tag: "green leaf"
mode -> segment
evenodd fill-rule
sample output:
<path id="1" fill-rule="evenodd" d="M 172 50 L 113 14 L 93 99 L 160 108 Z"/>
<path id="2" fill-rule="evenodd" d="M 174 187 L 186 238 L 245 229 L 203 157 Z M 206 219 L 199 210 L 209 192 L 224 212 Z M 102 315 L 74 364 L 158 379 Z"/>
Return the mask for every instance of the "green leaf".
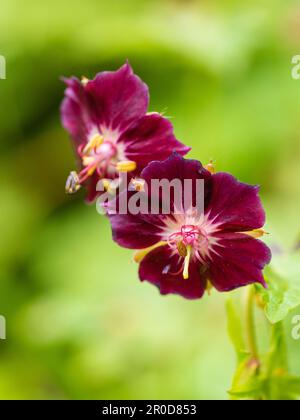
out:
<path id="1" fill-rule="evenodd" d="M 265 312 L 267 317 L 271 323 L 276 323 L 281 321 L 288 315 L 290 311 L 300 306 L 300 253 L 299 251 L 292 254 L 285 254 L 278 256 L 274 256 L 272 262 L 269 267 L 266 268 L 265 273 L 268 286 L 267 290 L 261 286 L 257 286 L 257 291 L 260 293 L 265 305 Z"/>
<path id="2" fill-rule="evenodd" d="M 245 351 L 245 343 L 241 319 L 235 303 L 230 297 L 227 301 L 228 331 L 238 357 L 238 365 L 229 394 L 232 400 L 296 400 L 300 395 L 300 379 L 296 377 L 292 376 L 288 373 L 288 360 L 286 343 L 284 325 L 280 322 L 271 325 L 271 337 L 269 351 L 266 355 L 260 355 L 256 358 Z"/>

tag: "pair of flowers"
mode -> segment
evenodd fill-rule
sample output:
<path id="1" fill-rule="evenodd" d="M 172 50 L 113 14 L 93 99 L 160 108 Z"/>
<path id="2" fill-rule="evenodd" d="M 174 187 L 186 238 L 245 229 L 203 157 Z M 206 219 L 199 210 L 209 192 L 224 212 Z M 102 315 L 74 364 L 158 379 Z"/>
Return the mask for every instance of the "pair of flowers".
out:
<path id="1" fill-rule="evenodd" d="M 153 180 L 181 180 L 183 186 L 185 180 L 203 180 L 205 191 L 204 208 L 202 212 L 188 209 L 181 213 L 177 212 L 173 201 L 169 214 L 112 214 L 108 211 L 114 239 L 120 246 L 136 250 L 135 259 L 139 264 L 139 277 L 157 286 L 162 294 L 175 293 L 190 299 L 200 298 L 211 285 L 220 291 L 227 291 L 256 282 L 266 285 L 262 272 L 271 259 L 270 249 L 258 239 L 264 232 L 265 215 L 259 196 L 259 187 L 241 183 L 228 173 L 216 173 L 209 167 L 203 167 L 200 162 L 183 158 L 191 150 L 176 139 L 171 122 L 157 113 L 147 113 L 149 98 L 148 88 L 133 72 L 128 62 L 117 72 L 100 72 L 93 80 L 72 78 L 65 80 L 67 86 L 61 112 L 63 125 L 72 137 L 79 160 L 80 172 L 71 172 L 66 185 L 66 192 L 74 193 L 84 185 L 87 189 L 87 202 L 93 202 L 99 194 L 96 187 L 100 179 L 108 187 L 110 181 L 118 178 L 120 173 L 128 172 L 129 178 L 149 183 Z"/>

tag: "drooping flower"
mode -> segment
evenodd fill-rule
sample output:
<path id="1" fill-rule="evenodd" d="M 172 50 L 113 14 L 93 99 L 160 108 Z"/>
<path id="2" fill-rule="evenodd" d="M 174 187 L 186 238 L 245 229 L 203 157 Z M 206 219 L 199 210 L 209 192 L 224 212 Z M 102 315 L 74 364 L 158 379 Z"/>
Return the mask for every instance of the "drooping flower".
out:
<path id="1" fill-rule="evenodd" d="M 140 177 L 148 186 L 148 195 L 151 191 L 150 184 L 153 179 L 159 180 L 166 179 L 171 180 L 180 179 L 184 190 L 184 180 L 189 179 L 196 183 L 196 179 L 204 180 L 204 210 L 199 212 L 193 205 L 178 213 L 173 202 L 170 214 L 120 214 L 109 214 L 114 240 L 123 247 L 139 250 L 135 253 L 135 260 L 140 263 L 139 270 L 139 277 L 157 286 L 162 294 L 175 293 L 190 299 L 201 298 L 205 291 L 212 286 L 221 291 L 227 291 L 256 282 L 266 286 L 262 271 L 264 266 L 270 262 L 271 253 L 268 247 L 258 238 L 264 234 L 265 214 L 259 196 L 259 187 L 241 183 L 228 173 L 212 173 L 203 167 L 200 162 L 186 159 L 174 153 L 170 158 L 162 162 L 152 162 L 142 172 Z M 192 196 L 191 204 L 195 201 Z M 165 200 L 161 194 L 160 199 Z"/>
<path id="2" fill-rule="evenodd" d="M 172 125 L 169 120 L 157 113 L 147 113 L 149 101 L 148 87 L 139 77 L 134 74 L 128 62 L 117 71 L 99 73 L 92 81 L 85 78 L 81 80 L 74 77 L 65 80 L 67 87 L 61 109 L 62 124 L 72 137 L 79 160 L 80 172 L 72 171 L 66 183 L 66 192 L 71 193 L 78 191 L 84 184 L 88 189 L 87 201 L 92 201 L 100 194 L 95 190 L 99 179 L 108 180 L 117 178 L 120 172 L 126 172 L 133 176 L 139 173 L 151 160 L 164 160 L 174 151 L 182 155 L 186 154 L 190 149 L 182 144 L 175 138 Z"/>

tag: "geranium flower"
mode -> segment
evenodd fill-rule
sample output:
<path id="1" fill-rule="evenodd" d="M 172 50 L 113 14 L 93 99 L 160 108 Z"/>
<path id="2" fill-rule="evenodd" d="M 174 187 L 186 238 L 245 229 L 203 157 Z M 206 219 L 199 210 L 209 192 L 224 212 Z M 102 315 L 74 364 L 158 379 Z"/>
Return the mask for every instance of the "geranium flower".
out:
<path id="1" fill-rule="evenodd" d="M 98 73 L 93 80 L 71 78 L 65 80 L 66 85 L 65 98 L 61 107 L 62 124 L 72 137 L 79 160 L 81 169 L 79 173 L 72 171 L 66 183 L 66 192 L 71 193 L 78 191 L 82 185 L 86 185 L 88 192 L 87 201 L 92 201 L 100 194 L 95 190 L 99 179 L 108 180 L 117 178 L 120 172 L 127 172 L 132 176 L 139 173 L 151 160 L 165 160 L 174 150 L 182 155 L 186 154 L 190 149 L 179 142 L 174 136 L 172 124 L 165 118 L 157 113 L 147 113 L 149 98 L 148 87 L 134 74 L 130 66 L 127 62 L 118 71 Z"/>
<path id="2" fill-rule="evenodd" d="M 193 183 L 202 178 L 205 186 L 204 209 L 201 213 L 190 207 L 178 214 L 173 202 L 170 214 L 115 214 L 109 213 L 114 240 L 123 247 L 138 250 L 135 255 L 135 261 L 140 263 L 139 276 L 142 281 L 146 280 L 158 287 L 162 294 L 175 293 L 190 299 L 201 298 L 205 291 L 212 286 L 221 291 L 227 291 L 256 282 L 266 286 L 262 271 L 265 265 L 270 262 L 271 256 L 269 248 L 261 241 L 257 239 L 264 234 L 265 214 L 259 196 L 259 187 L 241 183 L 228 173 L 212 173 L 203 167 L 199 161 L 187 160 L 174 153 L 170 158 L 162 162 L 152 162 L 142 172 L 140 176 L 150 191 L 151 180 L 156 179 L 180 180 L 183 186 L 185 179 L 191 179 Z"/>

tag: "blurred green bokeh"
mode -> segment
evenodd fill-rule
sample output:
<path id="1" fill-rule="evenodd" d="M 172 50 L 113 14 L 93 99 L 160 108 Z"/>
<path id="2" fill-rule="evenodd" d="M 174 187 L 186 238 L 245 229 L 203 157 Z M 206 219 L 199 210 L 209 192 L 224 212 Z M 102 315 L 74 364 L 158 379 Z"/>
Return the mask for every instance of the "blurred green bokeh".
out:
<path id="1" fill-rule="evenodd" d="M 1 0 L 0 27 L 0 53 L 7 59 L 7 80 L 0 80 L 0 179 L 1 191 L 0 214 L 0 313 L 7 318 L 7 341 L 0 341 L 0 398 L 63 398 L 226 399 L 236 359 L 227 337 L 224 303 L 225 296 L 214 293 L 200 301 L 190 302 L 175 296 L 160 297 L 156 289 L 137 280 L 137 268 L 131 261 L 131 253 L 110 242 L 110 229 L 107 220 L 96 213 L 95 207 L 87 207 L 82 201 L 83 193 L 76 197 L 64 196 L 65 177 L 74 166 L 74 158 L 68 136 L 60 126 L 59 107 L 64 87 L 59 79 L 61 75 L 93 76 L 98 71 L 119 68 L 127 57 L 136 71 L 149 85 L 151 94 L 151 110 L 162 111 L 172 119 L 178 137 L 194 148 L 190 155 L 203 161 L 216 160 L 218 169 L 232 172 L 244 182 L 260 184 L 268 216 L 269 244 L 290 248 L 300 232 L 300 82 L 291 78 L 291 57 L 300 53 L 300 6 L 297 0 L 246 0 L 239 2 L 232 0 L 85 0 L 40 2 L 36 0 Z M 300 343 L 290 340 L 289 346 L 293 373 L 300 373 L 299 357 Z M 266 331 L 264 319 L 258 319 L 262 331 Z M 286 329 L 292 329 L 289 317 Z"/>

